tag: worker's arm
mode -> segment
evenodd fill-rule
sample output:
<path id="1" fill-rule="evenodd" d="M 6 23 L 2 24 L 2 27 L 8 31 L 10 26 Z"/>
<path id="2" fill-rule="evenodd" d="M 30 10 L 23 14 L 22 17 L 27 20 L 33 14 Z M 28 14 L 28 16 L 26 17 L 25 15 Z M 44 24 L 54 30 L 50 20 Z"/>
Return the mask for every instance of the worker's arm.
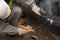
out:
<path id="1" fill-rule="evenodd" d="M 25 8 L 25 6 L 30 7 L 30 11 L 31 10 L 34 12 L 36 12 L 34 13 L 40 16 L 41 16 L 40 10 L 43 14 L 44 13 L 46 12 L 41 8 L 36 5 L 35 0 L 15 0 L 19 5 L 19 3 L 22 4 Z"/>
<path id="2" fill-rule="evenodd" d="M 20 36 L 21 35 L 32 31 L 29 30 L 25 30 L 27 29 L 20 28 L 10 25 L 5 22 L 1 20 L 0 21 L 0 30 L 4 33 L 11 35 L 17 34 L 17 32 Z"/>

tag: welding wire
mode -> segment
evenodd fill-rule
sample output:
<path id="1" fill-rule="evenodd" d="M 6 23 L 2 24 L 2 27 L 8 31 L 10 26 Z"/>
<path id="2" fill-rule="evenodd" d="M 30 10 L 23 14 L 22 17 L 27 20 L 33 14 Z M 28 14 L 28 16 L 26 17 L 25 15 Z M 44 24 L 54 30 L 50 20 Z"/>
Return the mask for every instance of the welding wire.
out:
<path id="1" fill-rule="evenodd" d="M 44 22 L 44 23 L 39 26 L 40 27 L 34 28 L 37 29 L 41 27 L 48 22 Z"/>

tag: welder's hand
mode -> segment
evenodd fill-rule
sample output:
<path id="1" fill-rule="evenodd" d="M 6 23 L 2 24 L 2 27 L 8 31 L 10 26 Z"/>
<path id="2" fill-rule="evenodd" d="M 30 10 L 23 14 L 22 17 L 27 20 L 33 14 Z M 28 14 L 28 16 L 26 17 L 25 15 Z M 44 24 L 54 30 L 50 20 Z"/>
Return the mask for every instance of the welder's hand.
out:
<path id="1" fill-rule="evenodd" d="M 32 8 L 32 11 L 38 15 L 41 16 L 41 14 L 40 11 L 39 13 L 40 9 L 38 6 L 34 5 Z"/>
<path id="2" fill-rule="evenodd" d="M 45 14 L 46 13 L 43 9 L 39 7 L 35 4 L 33 4 L 32 9 L 32 11 L 36 13 L 37 15 L 41 16 L 43 12 Z"/>
<path id="3" fill-rule="evenodd" d="M 18 34 L 20 35 L 25 34 L 29 32 L 30 32 L 30 30 L 22 29 L 23 28 L 18 28 Z"/>

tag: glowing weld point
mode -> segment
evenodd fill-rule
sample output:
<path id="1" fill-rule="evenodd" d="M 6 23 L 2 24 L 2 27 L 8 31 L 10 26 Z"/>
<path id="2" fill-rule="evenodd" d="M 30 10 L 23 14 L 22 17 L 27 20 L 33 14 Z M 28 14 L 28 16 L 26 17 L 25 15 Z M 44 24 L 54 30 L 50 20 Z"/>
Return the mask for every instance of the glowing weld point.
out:
<path id="1" fill-rule="evenodd" d="M 52 24 L 53 22 L 53 20 L 51 19 L 46 19 L 51 22 L 49 23 Z"/>
<path id="2" fill-rule="evenodd" d="M 50 24 L 54 23 L 53 22 L 53 20 L 50 20 Z"/>

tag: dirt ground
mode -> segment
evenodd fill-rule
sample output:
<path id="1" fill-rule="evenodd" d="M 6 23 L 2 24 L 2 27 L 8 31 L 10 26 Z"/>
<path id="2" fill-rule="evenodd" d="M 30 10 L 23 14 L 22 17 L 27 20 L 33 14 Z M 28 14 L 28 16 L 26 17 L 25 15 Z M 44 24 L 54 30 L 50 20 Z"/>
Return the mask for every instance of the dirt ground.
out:
<path id="1" fill-rule="evenodd" d="M 43 20 L 43 21 L 40 21 L 41 22 L 35 20 L 34 22 L 33 20 L 27 19 L 24 18 L 24 19 L 21 19 L 21 23 L 19 23 L 24 25 L 29 25 L 34 28 L 33 29 L 35 29 L 37 31 L 33 33 L 28 33 L 24 35 L 19 37 L 13 37 L 13 36 L 12 37 L 11 36 L 6 36 L 6 35 L 0 32 L 0 40 L 60 40 L 60 28 L 57 27 L 49 24 L 49 25 L 47 25 L 48 23 Z M 25 20 L 25 21 L 24 20 Z M 23 21 L 24 21 L 24 22 Z M 44 21 L 44 22 L 43 22 Z M 36 38 L 36 39 L 35 38 Z"/>

